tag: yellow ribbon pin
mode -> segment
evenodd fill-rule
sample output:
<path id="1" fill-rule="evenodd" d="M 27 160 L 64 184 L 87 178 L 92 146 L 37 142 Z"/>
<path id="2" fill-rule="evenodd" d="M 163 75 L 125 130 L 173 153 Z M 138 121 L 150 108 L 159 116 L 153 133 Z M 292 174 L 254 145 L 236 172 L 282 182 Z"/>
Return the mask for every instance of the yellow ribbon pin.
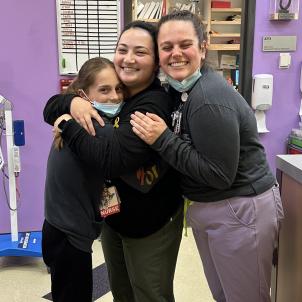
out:
<path id="1" fill-rule="evenodd" d="M 119 128 L 119 117 L 115 117 L 117 118 L 115 119 L 113 127 L 115 128 Z"/>

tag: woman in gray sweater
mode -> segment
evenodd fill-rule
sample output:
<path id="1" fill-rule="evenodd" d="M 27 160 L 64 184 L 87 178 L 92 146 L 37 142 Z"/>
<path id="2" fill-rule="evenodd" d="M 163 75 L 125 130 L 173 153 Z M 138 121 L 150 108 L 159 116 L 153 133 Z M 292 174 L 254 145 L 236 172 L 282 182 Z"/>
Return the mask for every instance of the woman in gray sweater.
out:
<path id="1" fill-rule="evenodd" d="M 260 144 L 253 112 L 241 95 L 226 83 L 224 79 L 205 65 L 206 48 L 207 44 L 203 26 L 197 16 L 187 11 L 176 11 L 162 17 L 159 23 L 158 44 L 161 69 L 166 73 L 170 88 L 170 92 L 178 102 L 173 115 L 174 131 L 169 130 L 162 119 L 153 114 L 143 114 L 139 112 L 132 116 L 133 131 L 156 151 L 171 165 L 182 173 L 182 190 L 190 205 L 187 212 L 187 219 L 192 229 L 203 264 L 206 277 L 215 301 L 240 302 L 269 302 L 272 258 L 278 230 L 278 222 L 283 214 L 279 191 L 276 181 L 269 168 L 263 146 Z"/>

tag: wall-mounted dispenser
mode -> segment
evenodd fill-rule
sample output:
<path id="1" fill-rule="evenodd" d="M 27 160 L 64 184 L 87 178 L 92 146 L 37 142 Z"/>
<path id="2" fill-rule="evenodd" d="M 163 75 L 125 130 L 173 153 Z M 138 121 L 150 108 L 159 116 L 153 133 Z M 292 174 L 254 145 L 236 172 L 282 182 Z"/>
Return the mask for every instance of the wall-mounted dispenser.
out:
<path id="1" fill-rule="evenodd" d="M 272 105 L 273 85 L 273 75 L 269 74 L 258 74 L 253 76 L 252 99 L 252 107 L 255 111 L 255 115 L 257 123 L 258 133 L 264 133 L 269 132 L 266 126 L 265 111 L 269 109 Z"/>
<path id="2" fill-rule="evenodd" d="M 270 20 L 297 20 L 299 15 L 299 1 L 301 0 L 270 0 Z"/>

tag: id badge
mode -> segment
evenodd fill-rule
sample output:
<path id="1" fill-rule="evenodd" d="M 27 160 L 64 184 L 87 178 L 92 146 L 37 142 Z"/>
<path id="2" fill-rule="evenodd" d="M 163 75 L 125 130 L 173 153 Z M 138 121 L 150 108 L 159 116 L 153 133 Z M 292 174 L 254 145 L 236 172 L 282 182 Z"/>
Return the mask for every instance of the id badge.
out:
<path id="1" fill-rule="evenodd" d="M 104 187 L 101 204 L 100 207 L 100 216 L 104 218 L 110 215 L 115 214 L 120 212 L 120 203 L 121 203 L 117 190 L 115 186 L 110 186 L 112 187 Z"/>

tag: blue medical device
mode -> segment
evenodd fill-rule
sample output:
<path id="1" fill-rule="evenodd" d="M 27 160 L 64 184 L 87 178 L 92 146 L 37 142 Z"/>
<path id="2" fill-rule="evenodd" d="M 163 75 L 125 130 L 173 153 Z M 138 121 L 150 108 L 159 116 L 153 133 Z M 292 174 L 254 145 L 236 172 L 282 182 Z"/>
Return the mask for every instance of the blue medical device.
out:
<path id="1" fill-rule="evenodd" d="M 17 208 L 16 187 L 16 177 L 15 173 L 16 165 L 16 158 L 15 160 L 17 146 L 21 146 L 25 144 L 24 133 L 24 121 L 18 121 L 14 124 L 12 120 L 12 103 L 0 95 L 0 103 L 4 108 L 5 125 L 6 133 L 7 156 L 9 191 L 10 222 L 11 224 L 11 233 L 7 234 L 0 234 L 0 256 L 23 256 L 40 257 L 42 256 L 41 245 L 41 241 L 42 237 L 41 232 L 18 232 Z M 14 133 L 13 124 L 15 125 L 17 133 L 18 133 L 14 141 Z"/>
<path id="2" fill-rule="evenodd" d="M 24 120 L 15 120 L 13 121 L 14 137 L 14 142 L 15 146 L 24 146 L 25 144 L 25 139 L 24 124 Z"/>

